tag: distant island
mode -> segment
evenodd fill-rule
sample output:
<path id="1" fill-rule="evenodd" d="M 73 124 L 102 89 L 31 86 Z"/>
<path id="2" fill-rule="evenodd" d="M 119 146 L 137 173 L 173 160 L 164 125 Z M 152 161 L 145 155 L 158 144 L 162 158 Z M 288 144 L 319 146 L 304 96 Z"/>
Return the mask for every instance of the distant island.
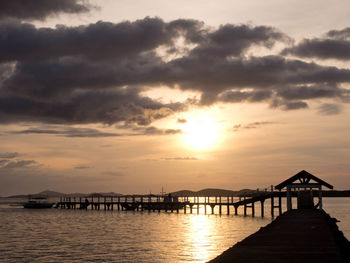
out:
<path id="1" fill-rule="evenodd" d="M 237 191 L 231 190 L 220 189 L 212 188 L 207 188 L 198 191 L 186 190 L 182 190 L 170 193 L 171 195 L 176 196 L 197 196 L 201 197 L 208 196 L 252 196 L 256 195 L 256 194 L 264 191 L 260 190 L 260 191 L 249 189 L 242 189 Z M 31 194 L 13 195 L 5 198 L 27 198 L 30 196 L 45 196 L 49 198 L 55 198 L 67 196 L 72 197 L 80 197 L 91 196 L 95 197 L 126 196 L 126 195 L 118 193 L 112 192 L 104 192 L 82 193 L 70 193 L 68 194 L 50 190 L 46 190 L 35 194 Z M 324 197 L 350 197 L 350 190 L 329 190 L 321 192 Z M 149 194 L 134 194 L 139 196 L 141 195 L 145 196 L 149 196 Z M 131 196 L 132 194 L 127 194 L 127 196 Z"/>

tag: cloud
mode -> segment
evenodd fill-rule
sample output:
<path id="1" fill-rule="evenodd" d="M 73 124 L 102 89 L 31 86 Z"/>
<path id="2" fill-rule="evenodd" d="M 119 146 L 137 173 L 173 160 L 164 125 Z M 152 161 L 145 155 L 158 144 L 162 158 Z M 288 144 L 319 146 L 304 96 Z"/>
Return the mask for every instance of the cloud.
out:
<path id="1" fill-rule="evenodd" d="M 278 108 L 284 110 L 284 111 L 295 110 L 303 109 L 308 108 L 308 104 L 306 102 L 302 101 L 291 101 L 280 99 L 275 99 L 271 102 L 270 107 L 273 108 Z"/>
<path id="2" fill-rule="evenodd" d="M 76 169 L 81 170 L 85 169 L 89 169 L 92 167 L 86 166 L 85 166 L 81 165 L 83 166 L 77 166 L 73 168 Z"/>
<path id="3" fill-rule="evenodd" d="M 301 57 L 313 58 L 324 59 L 332 59 L 345 60 L 345 61 L 350 59 L 350 28 L 346 28 L 346 29 L 338 31 L 334 30 L 330 31 L 326 34 L 326 38 L 305 39 L 299 43 L 295 46 L 283 50 L 282 54 L 285 55 L 289 54 Z"/>
<path id="4" fill-rule="evenodd" d="M 350 39 L 350 27 L 346 28 L 342 30 L 332 30 L 328 32 L 327 31 L 327 36 L 334 39 Z"/>
<path id="5" fill-rule="evenodd" d="M 303 86 L 285 87 L 278 90 L 278 96 L 286 100 L 301 100 L 305 99 L 324 98 L 329 98 L 342 97 L 344 90 L 341 89 L 336 86 L 320 84 L 319 85 Z"/>
<path id="6" fill-rule="evenodd" d="M 106 171 L 102 173 L 105 175 L 106 175 L 114 177 L 121 177 L 126 175 L 124 174 L 119 172 L 111 171 Z"/>
<path id="7" fill-rule="evenodd" d="M 49 134 L 75 138 L 77 137 L 84 138 L 89 138 L 108 137 L 121 136 L 120 134 L 116 133 L 112 133 L 102 132 L 96 129 L 88 128 L 76 128 L 72 127 L 68 128 L 59 128 L 55 127 L 57 128 L 49 128 L 45 129 L 39 128 L 31 128 L 23 130 L 10 132 L 13 134 Z"/>
<path id="8" fill-rule="evenodd" d="M 4 166 L 5 165 L 10 161 L 6 159 L 0 159 L 0 167 Z"/>
<path id="9" fill-rule="evenodd" d="M 342 110 L 342 106 L 338 104 L 324 103 L 318 108 L 318 112 L 322 115 L 334 115 L 339 114 Z"/>
<path id="10" fill-rule="evenodd" d="M 271 48 L 275 43 L 277 41 L 289 42 L 290 40 L 286 35 L 271 27 L 260 26 L 254 27 L 247 25 L 237 25 L 228 24 L 221 26 L 216 30 L 207 34 L 197 47 L 192 50 L 190 56 L 198 57 L 207 59 L 220 57 L 225 58 L 228 56 L 240 56 L 252 46 L 257 45 Z"/>
<path id="11" fill-rule="evenodd" d="M 195 157 L 168 157 L 166 158 L 162 158 L 162 160 L 171 161 L 195 161 L 199 159 Z"/>
<path id="12" fill-rule="evenodd" d="M 0 61 L 18 61 L 45 60 L 59 58 L 68 56 L 72 57 L 76 56 L 101 61 L 119 60 L 131 58 L 135 59 L 144 52 L 153 51 L 157 48 L 163 45 L 172 46 L 176 38 L 183 34 L 190 36 L 187 32 L 192 32 L 197 31 L 197 34 L 201 34 L 201 29 L 197 22 L 188 23 L 181 28 L 175 28 L 171 25 L 177 21 L 166 23 L 162 20 L 158 18 L 151 18 L 147 17 L 145 18 L 131 22 L 127 21 L 119 23 L 115 23 L 99 21 L 85 26 L 71 27 L 60 25 L 55 28 L 37 28 L 33 25 L 29 23 L 22 23 L 14 21 L 2 22 L 0 25 L 0 33 L 4 38 L 0 50 Z M 120 64 L 125 61 L 119 61 Z"/>
<path id="13" fill-rule="evenodd" d="M 128 128 L 137 133 L 130 133 L 127 135 L 134 135 L 132 136 L 139 135 L 172 135 L 182 133 L 182 130 L 180 129 L 162 129 L 152 126 L 147 127 L 143 127 L 129 126 L 130 127 L 125 127 L 123 128 Z"/>
<path id="14" fill-rule="evenodd" d="M 39 101 L 28 98 L 10 96 L 8 97 L 0 97 L 0 115 L 2 122 L 25 121 L 33 121 L 47 123 L 75 124 L 76 123 L 102 123 L 111 124 L 124 121 L 125 122 L 136 123 L 140 125 L 147 125 L 156 120 L 170 115 L 175 112 L 184 110 L 186 105 L 179 103 L 175 103 L 163 104 L 146 97 L 140 97 L 137 92 L 130 89 L 119 90 L 111 92 L 86 92 L 66 97 L 67 100 L 59 101 Z"/>
<path id="15" fill-rule="evenodd" d="M 22 168 L 26 168 L 35 167 L 39 165 L 36 161 L 32 160 L 17 160 L 13 161 L 10 161 L 6 164 L 0 168 L 9 169 Z"/>
<path id="16" fill-rule="evenodd" d="M 233 128 L 233 129 L 235 132 L 240 130 L 243 129 L 255 129 L 260 128 L 267 125 L 276 124 L 275 122 L 263 121 L 259 122 L 255 122 L 249 123 L 245 125 L 239 124 L 234 125 Z"/>
<path id="17" fill-rule="evenodd" d="M 283 110 L 306 109 L 309 100 L 323 98 L 335 99 L 345 102 L 349 92 L 341 87 L 350 82 L 350 70 L 320 65 L 299 60 L 286 58 L 281 55 L 274 55 L 257 57 L 248 55 L 250 49 L 254 47 L 272 48 L 276 43 L 290 43 L 290 38 L 273 27 L 226 24 L 217 28 L 211 28 L 198 20 L 182 19 L 166 22 L 159 18 L 146 18 L 134 21 L 125 21 L 120 23 L 100 22 L 76 27 L 36 28 L 33 24 L 10 21 L 0 21 L 0 119 L 2 123 L 23 122 L 34 122 L 54 124 L 82 124 L 101 123 L 110 125 L 122 123 L 148 127 L 155 121 L 187 110 L 190 104 L 201 106 L 217 103 L 262 102 Z M 162 86 L 198 92 L 201 100 L 189 100 L 164 103 L 143 95 L 144 91 Z M 182 132 L 178 130 L 161 131 L 151 127 L 143 130 L 143 134 L 172 134 Z M 345 39 L 348 31 L 330 32 L 333 40 Z M 185 44 L 182 48 L 176 45 L 180 37 Z M 92 133 L 86 137 L 110 136 Z M 166 49 L 166 55 L 159 53 L 159 49 Z M 175 52 L 182 56 L 166 56 Z M 84 136 L 67 133 L 78 137 Z"/>
<path id="18" fill-rule="evenodd" d="M 230 90 L 222 92 L 218 95 L 217 100 L 220 101 L 228 103 L 250 102 L 259 102 L 267 100 L 271 98 L 273 94 L 272 91 L 268 90 L 245 91 L 235 91 Z"/>
<path id="19" fill-rule="evenodd" d="M 187 122 L 187 120 L 182 118 L 178 118 L 177 121 L 178 123 L 182 123 L 182 124 Z"/>
<path id="20" fill-rule="evenodd" d="M 0 158 L 9 159 L 15 158 L 19 156 L 19 153 L 15 152 L 9 152 L 1 153 L 0 151 Z"/>
<path id="21" fill-rule="evenodd" d="M 59 13 L 80 13 L 89 11 L 90 7 L 85 1 L 73 0 L 22 0 L 12 0 L 10 1 L 0 1 L 0 18 L 9 18 L 28 19 L 30 20 L 35 19 L 42 20 L 51 15 L 55 15 Z"/>
<path id="22" fill-rule="evenodd" d="M 70 138 L 89 138 L 112 137 L 132 136 L 151 135 L 170 135 L 177 134 L 183 131 L 179 129 L 161 129 L 153 126 L 143 127 L 145 126 L 124 125 L 120 125 L 115 127 L 118 129 L 123 129 L 124 131 L 118 133 L 108 132 L 104 132 L 100 130 L 91 128 L 62 127 L 58 126 L 46 126 L 35 128 L 30 128 L 22 130 L 12 131 L 9 133 L 14 134 L 47 134 L 67 137 Z M 109 147 L 112 145 L 104 145 L 100 147 Z M 11 156 L 9 152 L 8 155 L 2 155 L 5 156 Z"/>

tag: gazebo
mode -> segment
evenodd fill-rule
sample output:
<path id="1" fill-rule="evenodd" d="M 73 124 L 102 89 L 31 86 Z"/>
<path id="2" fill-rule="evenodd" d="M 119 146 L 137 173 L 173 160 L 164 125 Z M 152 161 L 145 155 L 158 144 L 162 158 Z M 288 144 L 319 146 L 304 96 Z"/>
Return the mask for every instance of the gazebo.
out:
<path id="1" fill-rule="evenodd" d="M 287 209 L 288 211 L 292 209 L 292 195 L 291 190 L 298 191 L 298 208 L 312 208 L 317 207 L 322 210 L 322 185 L 330 189 L 333 189 L 333 186 L 304 170 L 303 170 L 298 173 L 290 178 L 275 186 L 275 189 L 282 191 L 281 190 L 286 187 L 287 193 Z M 319 201 L 316 207 L 313 202 L 313 189 L 318 189 L 318 195 Z"/>

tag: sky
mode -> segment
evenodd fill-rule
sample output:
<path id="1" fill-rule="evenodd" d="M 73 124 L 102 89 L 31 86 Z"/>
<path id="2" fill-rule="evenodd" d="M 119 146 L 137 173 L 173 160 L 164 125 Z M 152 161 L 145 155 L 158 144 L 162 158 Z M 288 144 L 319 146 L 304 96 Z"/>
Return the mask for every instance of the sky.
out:
<path id="1" fill-rule="evenodd" d="M 278 184 L 303 169 L 326 181 L 339 190 L 350 189 L 350 124 L 349 120 L 350 108 L 350 2 L 346 0 L 327 1 L 319 0 L 302 1 L 256 0 L 239 1 L 97 0 L 93 1 L 63 0 L 14 0 L 0 2 L 0 196 L 34 193 L 48 189 L 68 193 L 77 192 L 158 193 L 163 189 L 168 192 L 186 189 L 195 190 L 214 188 L 237 190 L 245 188 L 262 189 Z"/>

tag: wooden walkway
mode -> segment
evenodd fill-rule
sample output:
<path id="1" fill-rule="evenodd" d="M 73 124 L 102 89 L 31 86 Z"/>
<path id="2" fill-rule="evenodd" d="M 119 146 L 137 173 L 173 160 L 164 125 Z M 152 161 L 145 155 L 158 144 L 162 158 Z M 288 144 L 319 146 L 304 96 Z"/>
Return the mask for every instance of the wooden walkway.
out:
<path id="1" fill-rule="evenodd" d="M 271 200 L 271 216 L 274 216 L 274 210 L 278 208 L 278 213 L 282 214 L 282 197 L 286 196 L 286 192 L 260 192 L 254 195 L 249 197 L 245 196 L 235 197 L 231 196 L 197 197 L 199 196 L 191 197 L 187 196 L 183 197 L 175 197 L 161 196 L 136 196 L 98 197 L 62 197 L 59 203 L 57 203 L 56 208 L 67 209 L 116 210 L 125 210 L 142 211 L 146 210 L 151 211 L 162 211 L 160 210 L 180 213 L 178 212 L 182 209 L 184 213 L 197 213 L 199 215 L 201 208 L 205 215 L 209 213 L 214 214 L 215 209 L 217 206 L 217 214 L 223 214 L 223 207 L 228 215 L 234 207 L 234 214 L 238 216 L 238 208 L 243 206 L 243 213 L 245 217 L 248 213 L 247 210 L 250 210 L 250 215 L 255 216 L 258 208 L 255 203 L 260 204 L 260 216 L 264 217 L 265 211 L 264 206 L 267 199 Z"/>
<path id="2" fill-rule="evenodd" d="M 350 242 L 344 237 L 342 232 L 338 230 L 335 219 L 332 218 L 322 210 L 310 209 L 300 209 L 286 212 L 271 223 L 232 247 L 210 262 L 211 263 L 226 263 L 230 262 L 241 263 L 247 263 L 251 262 L 258 263 L 280 263 L 309 262 L 325 263 L 350 262 Z"/>

